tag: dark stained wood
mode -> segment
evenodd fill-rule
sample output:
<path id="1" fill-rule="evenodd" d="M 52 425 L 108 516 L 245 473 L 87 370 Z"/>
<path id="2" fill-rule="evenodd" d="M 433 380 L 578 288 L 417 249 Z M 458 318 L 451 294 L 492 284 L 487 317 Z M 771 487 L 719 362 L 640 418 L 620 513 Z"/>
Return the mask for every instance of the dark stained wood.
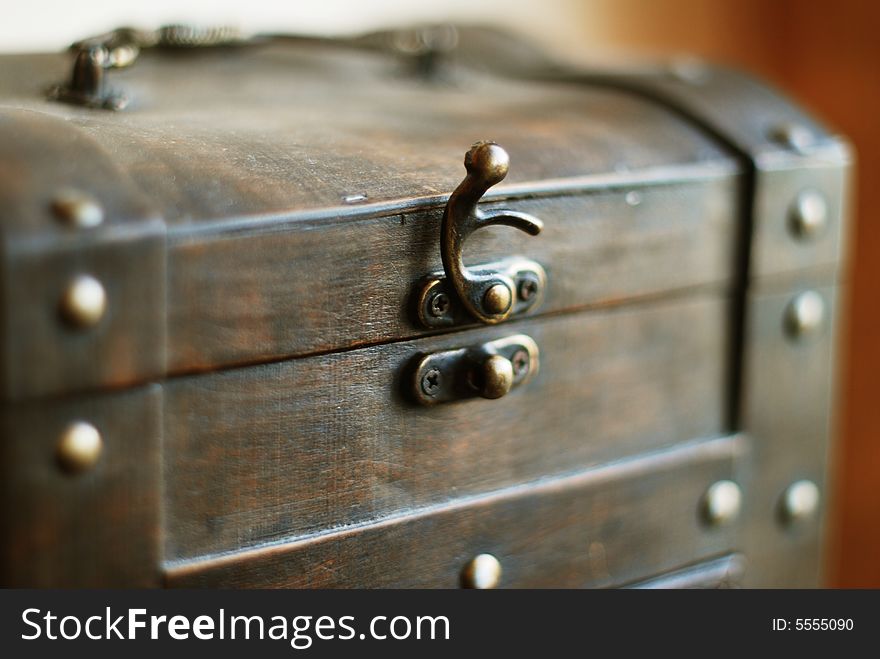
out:
<path id="1" fill-rule="evenodd" d="M 727 299 L 712 291 L 641 305 L 504 324 L 498 327 L 175 380 L 166 384 L 165 492 L 166 556 L 171 559 L 221 551 L 400 513 L 411 507 L 434 504 L 663 447 L 685 439 L 715 435 L 723 431 L 727 377 L 722 356 L 726 345 Z M 420 353 L 470 345 L 516 333 L 530 334 L 540 348 L 540 369 L 535 377 L 500 400 L 470 400 L 424 408 L 409 402 L 402 394 L 401 378 Z"/>
<path id="2" fill-rule="evenodd" d="M 431 210 L 358 220 L 291 222 L 211 236 L 174 236 L 169 257 L 169 370 L 176 371 L 204 370 L 224 364 L 247 362 L 406 338 L 425 333 L 413 324 L 411 304 L 420 278 L 441 269 L 439 238 L 442 207 Z M 619 301 L 700 285 L 725 283 L 733 278 L 732 244 L 738 210 L 739 178 L 718 172 L 697 181 L 607 188 L 577 195 L 486 204 L 487 208 L 506 207 L 536 215 L 546 223 L 543 233 L 533 238 L 507 227 L 493 227 L 476 233 L 466 246 L 466 264 L 488 263 L 506 256 L 522 254 L 544 265 L 548 275 L 546 297 L 535 311 L 539 314 Z"/>
<path id="3" fill-rule="evenodd" d="M 825 512 L 829 495 L 827 480 L 831 422 L 835 317 L 837 290 L 820 277 L 801 276 L 795 279 L 768 279 L 750 295 L 747 328 L 743 412 L 743 429 L 752 438 L 751 451 L 742 473 L 748 517 L 744 540 L 749 562 L 745 583 L 751 587 L 815 587 L 822 583 L 821 574 Z M 818 290 L 826 302 L 826 322 L 816 336 L 791 341 L 783 330 L 786 308 L 795 295 L 804 290 Z M 792 483 L 802 479 L 811 480 L 819 486 L 822 499 L 820 513 L 816 518 L 788 527 L 781 521 L 780 504 L 784 490 Z"/>
<path id="4" fill-rule="evenodd" d="M 663 106 L 647 104 L 627 93 L 547 82 L 519 81 L 461 68 L 449 84 L 431 84 L 403 69 L 397 60 L 384 54 L 287 43 L 258 48 L 180 53 L 145 52 L 130 70 L 109 73 L 111 84 L 130 89 L 136 103 L 121 113 L 94 112 L 45 100 L 42 90 L 67 77 L 69 56 L 4 56 L 0 68 L 0 93 L 7 102 L 70 120 L 102 145 L 157 206 L 168 224 L 178 227 L 344 206 L 347 195 L 364 194 L 370 204 L 450 193 L 461 178 L 463 153 L 478 139 L 493 139 L 506 147 L 514 164 L 506 184 L 685 165 L 731 162 L 725 151 Z"/>
<path id="5" fill-rule="evenodd" d="M 162 399 L 159 385 L 117 393 L 62 400 L 24 403 L 2 409 L 2 440 L 0 444 L 0 462 L 5 468 L 0 505 L 0 584 L 4 587 L 145 587 L 158 585 L 160 550 L 160 470 Z M 63 429 L 78 419 L 91 423 L 103 434 L 103 453 L 93 468 L 80 474 L 70 474 L 61 469 L 56 459 L 56 446 Z"/>
<path id="6" fill-rule="evenodd" d="M 784 306 L 803 287 L 819 287 L 833 311 L 846 212 L 848 149 L 795 107 L 754 82 L 716 68 L 697 81 L 662 70 L 651 75 L 561 74 L 561 80 L 525 80 L 541 67 L 501 56 L 524 71 L 459 68 L 444 84 L 415 77 L 392 57 L 312 44 L 277 44 L 262 48 L 144 54 L 134 67 L 110 78 L 136 97 L 125 113 L 98 112 L 45 101 L 44 89 L 69 74 L 64 55 L 0 57 L 0 326 L 3 412 L 2 585 L 157 585 L 162 568 L 173 586 L 456 586 L 465 561 L 485 550 L 501 557 L 508 586 L 602 586 L 717 582 L 747 559 L 746 585 L 816 585 L 823 520 L 788 529 L 779 525 L 778 496 L 794 479 L 814 479 L 824 491 L 833 331 L 793 344 L 782 333 Z M 466 245 L 466 264 L 521 254 L 542 263 L 548 274 L 546 297 L 535 315 L 490 328 L 461 328 L 434 335 L 414 326 L 409 307 L 418 279 L 440 267 L 439 220 L 448 194 L 462 178 L 462 154 L 477 139 L 495 139 L 511 152 L 510 178 L 486 196 L 484 208 L 507 207 L 540 216 L 547 229 L 534 239 L 504 227 L 480 232 Z M 518 332 L 532 335 L 541 351 L 541 372 L 501 400 L 419 407 L 405 396 L 408 370 L 423 352 L 474 345 Z M 109 314 L 93 331 L 71 332 L 57 318 L 57 301 L 70 276 L 95 274 L 108 286 Z M 64 425 L 82 417 L 104 432 L 107 453 L 93 471 L 71 478 L 56 467 L 53 448 Z M 821 189 L 829 197 L 832 227 L 818 241 L 795 241 L 786 227 L 792 197 L 805 188 Z M 699 497 L 718 478 L 735 478 L 744 488 L 742 523 L 709 531 L 698 522 Z M 103 203 L 108 221 L 92 231 L 70 230 L 50 215 L 51 197 L 62 187 L 80 187 Z M 814 132 L 816 143 L 800 151 L 772 140 L 773 127 L 793 121 Z M 464 58 L 490 42 L 464 36 Z"/>
<path id="7" fill-rule="evenodd" d="M 165 375 L 165 298 L 166 270 L 165 228 L 140 191 L 109 154 L 86 133 L 57 118 L 40 113 L 0 108 L 0 288 L 5 311 L 0 318 L 0 365 L 0 394 L 5 398 L 22 398 L 126 385 Z M 59 316 L 59 301 L 72 278 L 88 273 L 101 281 L 107 293 L 108 311 L 98 325 L 86 331 L 69 328 Z M 103 208 L 105 218 L 102 226 L 76 230 L 52 215 L 52 200 L 60 192 L 71 188 L 92 196 Z"/>
<path id="8" fill-rule="evenodd" d="M 615 585 L 679 567 L 685 563 L 725 553 L 736 547 L 737 525 L 708 529 L 700 522 L 700 499 L 707 488 L 717 480 L 731 478 L 741 448 L 736 436 L 731 438 L 680 446 L 675 449 L 533 485 L 519 486 L 480 498 L 464 499 L 443 507 L 412 511 L 405 516 L 304 541 L 277 545 L 235 555 L 166 566 L 166 583 L 173 587 L 458 587 L 463 566 L 478 553 L 492 553 L 502 564 L 500 587 L 599 587 Z"/>

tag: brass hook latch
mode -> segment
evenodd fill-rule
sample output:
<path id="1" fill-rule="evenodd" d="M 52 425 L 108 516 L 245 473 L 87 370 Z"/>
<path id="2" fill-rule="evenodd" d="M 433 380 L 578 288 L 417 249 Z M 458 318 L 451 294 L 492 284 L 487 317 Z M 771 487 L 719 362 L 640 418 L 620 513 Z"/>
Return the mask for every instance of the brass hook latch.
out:
<path id="1" fill-rule="evenodd" d="M 526 213 L 504 209 L 482 210 L 477 204 L 489 188 L 503 180 L 509 169 L 509 156 L 504 149 L 492 142 L 478 142 L 467 152 L 464 163 L 468 173 L 447 201 L 441 227 L 441 254 L 444 272 L 430 275 L 422 284 L 417 301 L 417 312 L 420 322 L 427 327 L 440 327 L 458 324 L 473 318 L 487 324 L 499 323 L 534 306 L 543 292 L 546 276 L 541 265 L 521 257 L 511 257 L 495 263 L 468 268 L 463 263 L 463 246 L 469 236 L 478 229 L 494 225 L 507 225 L 536 236 L 544 227 L 540 219 Z"/>

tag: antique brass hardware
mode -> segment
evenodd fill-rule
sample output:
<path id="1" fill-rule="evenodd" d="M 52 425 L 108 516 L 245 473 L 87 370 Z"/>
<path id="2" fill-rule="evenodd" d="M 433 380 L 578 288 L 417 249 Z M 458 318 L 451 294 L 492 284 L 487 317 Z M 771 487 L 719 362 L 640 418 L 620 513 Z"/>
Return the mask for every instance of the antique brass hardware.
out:
<path id="1" fill-rule="evenodd" d="M 541 220 L 526 213 L 504 209 L 482 210 L 476 205 L 490 187 L 500 182 L 508 173 L 509 157 L 503 148 L 493 142 L 478 142 L 467 152 L 464 162 L 468 174 L 448 199 L 441 226 L 441 251 L 444 273 L 433 273 L 422 282 L 416 304 L 419 321 L 428 328 L 456 325 L 472 317 L 486 324 L 499 323 L 534 306 L 540 298 L 545 286 L 546 276 L 544 269 L 536 262 L 520 257 L 512 257 L 495 263 L 469 268 L 463 264 L 463 247 L 468 237 L 475 231 L 486 226 L 505 225 L 514 227 L 535 236 L 544 228 Z"/>
<path id="2" fill-rule="evenodd" d="M 482 344 L 476 347 L 447 350 L 426 355 L 419 358 L 412 373 L 411 386 L 414 397 L 418 402 L 429 405 L 463 399 L 478 397 L 494 399 L 504 396 L 513 388 L 525 382 L 537 372 L 539 363 L 539 353 L 537 345 L 530 337 L 520 334 Z"/>
<path id="3" fill-rule="evenodd" d="M 485 553 L 478 555 L 468 562 L 462 573 L 461 579 L 463 588 L 478 589 L 492 589 L 497 587 L 501 579 L 502 573 L 502 567 L 500 562 L 494 555 Z"/>

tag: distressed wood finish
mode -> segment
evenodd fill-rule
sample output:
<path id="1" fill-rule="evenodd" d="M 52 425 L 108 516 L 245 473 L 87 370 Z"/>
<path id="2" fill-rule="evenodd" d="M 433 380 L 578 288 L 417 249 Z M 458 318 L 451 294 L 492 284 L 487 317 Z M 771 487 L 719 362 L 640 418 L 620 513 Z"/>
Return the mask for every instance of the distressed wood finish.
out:
<path id="1" fill-rule="evenodd" d="M 221 364 L 266 360 L 281 355 L 294 355 L 390 341 L 425 333 L 413 324 L 412 298 L 419 278 L 441 269 L 439 239 L 441 208 L 374 218 L 280 223 L 232 233 L 174 237 L 169 257 L 170 294 L 169 301 L 170 371 L 206 370 Z M 708 172 L 697 181 L 604 187 L 579 194 L 485 204 L 487 209 L 504 207 L 534 214 L 546 223 L 542 234 L 534 238 L 498 226 L 478 232 L 467 242 L 467 263 L 486 263 L 511 254 L 522 254 L 544 265 L 548 274 L 547 292 L 536 313 L 571 311 L 584 306 L 619 302 L 681 289 L 730 282 L 734 271 L 731 248 L 738 211 L 739 178 L 728 171 Z M 320 285 L 316 285 L 315 272 L 322 272 Z M 223 268 L 217 264 L 234 263 L 237 267 Z"/>
<path id="2" fill-rule="evenodd" d="M 615 459 L 690 438 L 715 435 L 723 431 L 727 379 L 722 356 L 726 347 L 727 299 L 713 292 L 641 305 L 521 322 L 444 336 L 170 381 L 166 388 L 165 490 L 168 558 L 190 557 L 366 520 Z M 528 334 L 541 346 L 541 370 L 526 384 L 497 401 L 475 400 L 426 408 L 407 401 L 400 382 L 420 353 L 470 345 L 516 333 Z"/>
<path id="3" fill-rule="evenodd" d="M 93 138 L 62 120 L 44 114 L 0 107 L 0 294 L 5 309 L 0 319 L 0 362 L 3 366 L 0 391 L 7 400 L 132 384 L 165 374 L 166 320 L 165 315 L 166 251 L 164 222 L 152 210 L 148 200 L 114 160 Z M 85 332 L 68 326 L 59 315 L 59 300 L 74 277 L 84 273 L 100 279 L 107 292 L 107 312 L 97 325 Z M 71 189 L 89 194 L 103 208 L 104 220 L 100 226 L 77 230 L 52 214 L 54 196 Z"/>
<path id="4" fill-rule="evenodd" d="M 475 499 L 465 499 L 438 509 L 416 510 L 403 517 L 293 543 L 277 545 L 233 556 L 169 566 L 166 584 L 175 587 L 458 587 L 466 562 L 480 553 L 492 553 L 502 564 L 500 587 L 606 587 L 680 567 L 683 563 L 724 554 L 736 547 L 737 525 L 709 529 L 700 522 L 701 495 L 715 480 L 731 478 L 741 449 L 737 437 L 688 445 L 534 485 L 520 486 Z"/>
<path id="5" fill-rule="evenodd" d="M 615 74 L 559 67 L 498 33 L 465 29 L 439 77 L 418 76 L 399 54 L 293 40 L 194 52 L 145 50 L 132 68 L 108 76 L 136 99 L 124 112 L 112 113 L 48 102 L 42 92 L 70 74 L 64 55 L 0 56 L 0 408 L 3 424 L 0 580 L 3 585 L 159 585 L 163 569 L 171 586 L 457 586 L 465 561 L 484 551 L 500 557 L 508 586 L 816 585 L 822 547 L 823 515 L 786 527 L 779 518 L 780 494 L 795 480 L 810 479 L 824 496 L 839 269 L 845 239 L 850 155 L 846 144 L 773 92 L 730 71 L 708 67 Z M 462 155 L 475 140 L 496 140 L 511 154 L 510 176 L 484 196 L 481 208 L 524 211 L 542 219 L 546 230 L 533 239 L 506 228 L 479 231 L 464 249 L 468 267 L 520 254 L 541 264 L 548 276 L 540 307 L 503 325 L 427 331 L 415 324 L 412 303 L 421 278 L 441 268 L 439 236 L 443 206 L 463 174 Z M 424 352 L 472 346 L 521 332 L 534 338 L 540 351 L 540 372 L 502 398 L 421 407 L 405 395 L 411 368 Z M 58 300 L 72 276 L 97 276 L 108 292 L 108 312 L 95 327 L 75 332 L 59 320 Z M 91 471 L 70 477 L 55 465 L 55 444 L 65 424 L 82 418 L 104 433 L 105 453 Z M 706 487 L 724 477 L 743 486 L 741 521 L 729 528 L 702 528 L 697 512 Z M 794 342 L 783 331 L 786 304 L 808 286 L 826 302 L 826 323 L 816 335 Z M 92 228 L 67 226 L 52 214 L 52 200 L 64 188 L 76 188 L 101 204 L 105 222 Z M 825 195 L 828 227 L 808 240 L 790 229 L 790 208 L 805 189 Z"/>
<path id="6" fill-rule="evenodd" d="M 2 408 L 2 441 L 0 445 L 0 464 L 5 466 L 0 504 L 0 535 L 3 539 L 0 557 L 0 585 L 7 587 L 143 587 L 158 585 L 160 566 L 160 471 L 162 402 L 161 387 L 155 385 L 126 392 L 21 404 Z M 72 422 L 81 420 L 93 424 L 103 436 L 103 452 L 94 467 L 83 473 L 67 474 L 56 460 L 56 447 L 63 430 Z"/>

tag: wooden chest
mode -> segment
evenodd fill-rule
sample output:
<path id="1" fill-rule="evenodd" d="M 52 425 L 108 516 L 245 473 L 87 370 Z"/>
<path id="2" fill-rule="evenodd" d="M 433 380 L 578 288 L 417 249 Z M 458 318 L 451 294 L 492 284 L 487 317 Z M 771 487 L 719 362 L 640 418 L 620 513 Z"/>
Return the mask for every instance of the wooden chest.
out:
<path id="1" fill-rule="evenodd" d="M 741 74 L 691 61 L 629 71 L 591 71 L 555 64 L 497 32 L 435 27 L 340 41 L 288 38 L 226 43 L 226 36 L 167 30 L 151 35 L 120 31 L 79 45 L 76 53 L 0 57 L 0 279 L 3 422 L 0 581 L 9 586 L 435 587 L 814 586 L 820 583 L 837 312 L 850 157 L 847 145 L 778 94 Z"/>

